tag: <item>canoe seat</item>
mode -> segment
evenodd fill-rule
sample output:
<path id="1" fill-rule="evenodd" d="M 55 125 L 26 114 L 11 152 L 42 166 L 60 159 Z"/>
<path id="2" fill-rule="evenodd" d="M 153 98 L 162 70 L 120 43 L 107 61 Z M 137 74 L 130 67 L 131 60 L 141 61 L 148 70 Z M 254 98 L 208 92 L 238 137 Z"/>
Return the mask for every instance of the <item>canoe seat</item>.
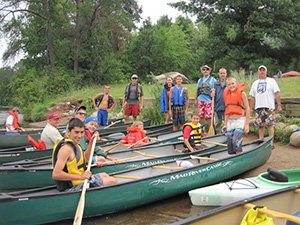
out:
<path id="1" fill-rule="evenodd" d="M 268 175 L 268 179 L 272 181 L 281 182 L 288 182 L 288 178 L 287 175 L 280 171 L 270 168 L 267 169 Z"/>

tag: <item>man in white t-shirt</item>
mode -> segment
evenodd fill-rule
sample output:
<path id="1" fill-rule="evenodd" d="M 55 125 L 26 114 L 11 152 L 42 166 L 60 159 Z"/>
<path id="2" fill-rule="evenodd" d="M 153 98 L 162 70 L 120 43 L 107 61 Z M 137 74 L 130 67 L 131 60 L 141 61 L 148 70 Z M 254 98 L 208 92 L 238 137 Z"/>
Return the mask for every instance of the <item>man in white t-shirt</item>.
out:
<path id="1" fill-rule="evenodd" d="M 255 81 L 252 85 L 250 92 L 250 116 L 253 112 L 254 104 L 255 102 L 255 108 L 256 116 L 255 125 L 259 127 L 259 138 L 264 138 L 265 126 L 268 128 L 269 136 L 274 136 L 274 125 L 276 124 L 275 111 L 275 103 L 274 98 L 276 99 L 277 105 L 277 113 L 281 113 L 282 110 L 281 105 L 280 94 L 280 90 L 278 85 L 275 79 L 267 77 L 267 67 L 263 65 L 258 67 L 259 79 Z M 274 145 L 271 147 L 274 148 Z"/>
<path id="2" fill-rule="evenodd" d="M 41 135 L 41 138 L 44 142 L 47 149 L 52 149 L 59 138 L 59 140 L 63 139 L 57 128 L 59 125 L 59 121 L 60 117 L 55 113 L 53 113 L 49 115 L 47 124 L 44 128 Z"/>

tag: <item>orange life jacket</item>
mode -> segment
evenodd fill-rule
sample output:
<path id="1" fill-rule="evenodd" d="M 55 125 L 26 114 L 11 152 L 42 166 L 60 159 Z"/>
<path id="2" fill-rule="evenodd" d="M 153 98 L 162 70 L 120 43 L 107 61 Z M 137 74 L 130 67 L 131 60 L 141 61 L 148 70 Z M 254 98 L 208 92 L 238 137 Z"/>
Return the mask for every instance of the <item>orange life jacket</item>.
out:
<path id="1" fill-rule="evenodd" d="M 88 140 L 89 142 L 91 140 L 92 136 L 91 132 L 87 129 L 84 130 Z"/>
<path id="2" fill-rule="evenodd" d="M 245 82 L 241 84 L 237 84 L 236 88 L 236 92 L 233 94 L 231 94 L 231 91 L 230 91 L 227 86 L 224 91 L 225 112 L 225 115 L 229 115 L 234 114 L 243 115 L 242 96 L 243 90 L 244 92 Z"/>
<path id="3" fill-rule="evenodd" d="M 127 129 L 130 133 L 128 135 L 132 141 L 133 142 L 128 144 L 133 144 L 142 139 L 146 137 L 146 134 L 145 133 L 141 128 L 137 127 L 127 127 Z M 142 141 L 145 143 L 147 143 L 147 139 L 146 139 Z"/>
<path id="4" fill-rule="evenodd" d="M 13 116 L 13 125 L 15 129 L 15 130 L 20 128 L 18 123 L 18 119 L 19 120 L 17 115 L 13 114 L 15 113 L 11 111 L 7 111 L 9 114 Z"/>

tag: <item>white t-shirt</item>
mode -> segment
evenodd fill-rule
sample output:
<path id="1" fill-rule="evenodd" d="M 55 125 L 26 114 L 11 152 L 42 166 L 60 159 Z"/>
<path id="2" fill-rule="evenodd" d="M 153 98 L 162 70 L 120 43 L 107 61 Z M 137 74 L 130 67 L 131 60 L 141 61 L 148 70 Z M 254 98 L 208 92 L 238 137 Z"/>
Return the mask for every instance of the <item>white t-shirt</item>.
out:
<path id="1" fill-rule="evenodd" d="M 13 125 L 13 119 L 14 119 L 12 115 L 9 115 L 6 121 L 6 124 L 10 125 L 11 129 L 14 130 L 15 129 Z M 6 126 L 6 131 L 8 132 L 12 132 L 7 128 Z"/>
<path id="2" fill-rule="evenodd" d="M 41 138 L 44 142 L 47 149 L 49 149 L 53 148 L 55 144 L 58 139 L 61 140 L 63 138 L 59 132 L 58 129 L 51 125 L 52 124 L 47 123 L 47 124 L 44 128 L 41 135 Z"/>
<path id="3" fill-rule="evenodd" d="M 275 93 L 280 91 L 279 87 L 275 79 L 267 77 L 266 79 L 261 79 L 257 80 L 253 83 L 250 91 L 250 95 L 254 97 L 255 97 L 255 109 L 260 108 L 264 108 L 275 109 Z"/>

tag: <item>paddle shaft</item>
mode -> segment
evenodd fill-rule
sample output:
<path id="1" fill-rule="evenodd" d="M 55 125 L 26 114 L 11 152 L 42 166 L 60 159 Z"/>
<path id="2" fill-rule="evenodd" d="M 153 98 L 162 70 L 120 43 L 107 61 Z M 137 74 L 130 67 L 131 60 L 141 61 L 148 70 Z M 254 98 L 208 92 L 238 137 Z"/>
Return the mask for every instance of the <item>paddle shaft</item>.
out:
<path id="1" fill-rule="evenodd" d="M 215 134 L 214 128 L 213 123 L 214 125 L 214 95 L 212 98 L 212 110 L 211 114 L 212 112 L 211 116 L 212 114 L 211 119 L 211 125 L 209 129 L 208 136 L 214 136 Z M 213 87 L 212 92 L 213 93 L 215 93 L 215 89 Z"/>
<path id="2" fill-rule="evenodd" d="M 129 148 L 133 147 L 138 144 L 145 140 L 146 139 L 148 138 L 146 137 L 144 137 L 144 138 L 129 146 L 127 147 Z"/>
<path id="3" fill-rule="evenodd" d="M 207 141 L 205 140 L 201 140 L 201 142 L 211 144 L 222 146 L 227 147 L 227 145 L 225 144 L 214 142 Z"/>
<path id="4" fill-rule="evenodd" d="M 120 122 L 120 120 L 117 121 L 105 127 L 104 129 L 106 129 L 114 125 L 115 124 Z"/>
<path id="5" fill-rule="evenodd" d="M 83 213 L 85 205 L 85 197 L 86 189 L 88 184 L 88 180 L 86 178 L 83 185 L 81 196 L 77 207 L 77 208 L 73 223 L 73 225 L 80 225 L 82 221 Z M 87 169 L 89 172 L 91 167 L 94 151 L 96 144 L 96 138 L 93 139 L 92 148 L 90 154 L 90 156 Z"/>
<path id="6" fill-rule="evenodd" d="M 116 147 L 122 144 L 124 142 L 121 141 L 115 145 L 104 151 L 106 153 L 110 151 Z"/>

